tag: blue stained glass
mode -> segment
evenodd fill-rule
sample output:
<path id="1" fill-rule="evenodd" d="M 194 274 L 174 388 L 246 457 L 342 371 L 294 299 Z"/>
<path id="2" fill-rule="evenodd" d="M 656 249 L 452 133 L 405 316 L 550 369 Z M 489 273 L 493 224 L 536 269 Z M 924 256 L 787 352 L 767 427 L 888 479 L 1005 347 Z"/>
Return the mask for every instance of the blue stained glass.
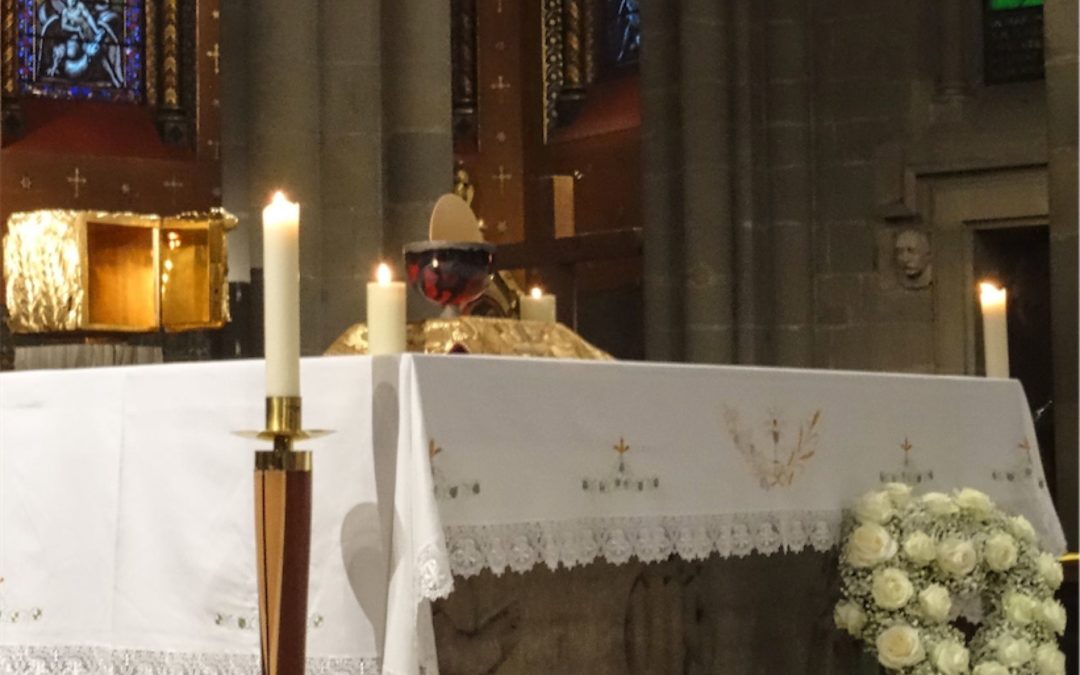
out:
<path id="1" fill-rule="evenodd" d="M 143 5 L 142 0 L 17 0 L 17 34 L 18 77 L 23 94 L 60 98 L 139 102 L 143 101 L 145 76 L 142 63 L 143 43 L 142 23 Z"/>
<path id="2" fill-rule="evenodd" d="M 608 57 L 611 63 L 617 66 L 632 64 L 637 61 L 641 43 L 639 0 L 607 0 L 608 5 L 607 36 L 607 45 Z"/>

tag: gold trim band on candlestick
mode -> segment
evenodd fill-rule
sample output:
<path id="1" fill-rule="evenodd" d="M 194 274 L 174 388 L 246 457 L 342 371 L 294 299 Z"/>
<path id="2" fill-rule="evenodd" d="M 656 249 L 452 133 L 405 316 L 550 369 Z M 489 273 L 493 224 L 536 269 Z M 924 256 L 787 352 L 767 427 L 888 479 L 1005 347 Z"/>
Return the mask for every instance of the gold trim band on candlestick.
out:
<path id="1" fill-rule="evenodd" d="M 281 471 L 312 472 L 312 460 L 310 451 L 276 451 L 256 451 L 255 470 L 260 471 L 274 470 Z"/>
<path id="2" fill-rule="evenodd" d="M 266 430 L 273 433 L 286 435 L 295 437 L 302 429 L 301 398 L 297 396 L 271 396 L 266 398 Z"/>

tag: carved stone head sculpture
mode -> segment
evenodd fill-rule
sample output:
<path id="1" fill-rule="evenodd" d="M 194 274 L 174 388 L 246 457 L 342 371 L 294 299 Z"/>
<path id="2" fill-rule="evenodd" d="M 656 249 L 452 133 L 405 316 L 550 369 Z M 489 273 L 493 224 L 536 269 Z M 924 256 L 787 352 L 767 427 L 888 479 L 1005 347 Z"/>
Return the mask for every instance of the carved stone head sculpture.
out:
<path id="1" fill-rule="evenodd" d="M 932 282 L 932 271 L 930 241 L 926 233 L 912 229 L 900 231 L 896 236 L 894 242 L 894 249 L 898 283 L 906 289 L 922 289 L 928 287 Z"/>

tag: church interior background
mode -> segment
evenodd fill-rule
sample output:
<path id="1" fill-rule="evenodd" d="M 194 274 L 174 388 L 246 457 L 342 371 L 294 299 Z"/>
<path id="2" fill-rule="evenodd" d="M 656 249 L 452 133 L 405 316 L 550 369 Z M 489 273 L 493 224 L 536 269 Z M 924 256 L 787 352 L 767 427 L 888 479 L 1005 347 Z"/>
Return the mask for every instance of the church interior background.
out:
<path id="1" fill-rule="evenodd" d="M 0 369 L 14 369 L 20 352 L 73 344 L 114 344 L 172 362 L 262 356 L 262 247 L 258 216 L 272 188 L 283 187 L 304 206 L 301 246 L 302 352 L 317 356 L 365 313 L 364 287 L 378 259 L 398 260 L 404 243 L 427 238 L 428 213 L 439 194 L 453 191 L 468 200 L 497 251 L 495 264 L 523 288 L 538 282 L 558 297 L 558 320 L 616 358 L 969 375 L 983 374 L 976 281 L 993 277 L 1009 288 L 1009 355 L 1030 402 L 1049 483 L 1073 551 L 1077 543 L 1077 186 L 1077 3 L 1073 0 L 769 0 L 642 2 L 635 0 L 228 0 L 3 0 L 0 224 L 15 212 L 49 208 L 173 215 L 222 207 L 238 218 L 225 253 L 208 261 L 228 298 L 230 321 L 135 331 L 19 333 L 0 325 Z M 592 583 L 611 590 L 604 603 L 652 603 L 650 612 L 680 612 L 663 588 L 693 586 L 705 605 L 736 607 L 724 615 L 698 617 L 691 637 L 628 647 L 635 672 L 711 672 L 743 601 L 723 581 L 738 560 L 706 565 L 675 562 L 624 566 L 615 581 L 593 569 L 541 573 L 539 591 L 516 576 L 477 576 L 435 611 L 444 672 L 532 672 L 543 657 L 518 643 L 504 597 L 529 605 L 564 656 L 574 653 L 583 672 L 614 672 L 573 637 L 589 617 L 567 618 L 559 607 Z M 410 318 L 432 315 L 410 299 Z M 804 562 L 805 584 L 821 583 Z"/>

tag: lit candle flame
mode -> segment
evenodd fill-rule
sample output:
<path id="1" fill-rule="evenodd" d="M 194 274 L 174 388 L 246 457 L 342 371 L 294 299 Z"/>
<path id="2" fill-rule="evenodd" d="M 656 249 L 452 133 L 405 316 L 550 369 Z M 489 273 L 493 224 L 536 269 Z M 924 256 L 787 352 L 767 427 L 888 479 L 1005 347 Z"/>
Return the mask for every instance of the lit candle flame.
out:
<path id="1" fill-rule="evenodd" d="M 390 283 L 392 279 L 392 274 L 389 266 L 385 263 L 380 263 L 377 268 L 376 275 L 377 282 L 381 285 L 385 285 Z"/>
<path id="2" fill-rule="evenodd" d="M 1006 301 L 1006 290 L 990 282 L 983 282 L 979 284 L 980 290 L 980 298 L 981 304 L 985 307 L 987 306 L 1004 305 Z"/>
<path id="3" fill-rule="evenodd" d="M 530 296 L 535 299 L 539 299 L 542 297 L 543 293 L 541 288 L 537 286 L 533 286 L 530 292 Z"/>
<path id="4" fill-rule="evenodd" d="M 290 203 L 286 195 L 282 190 L 279 190 L 274 193 L 270 203 L 271 205 L 284 206 Z"/>

